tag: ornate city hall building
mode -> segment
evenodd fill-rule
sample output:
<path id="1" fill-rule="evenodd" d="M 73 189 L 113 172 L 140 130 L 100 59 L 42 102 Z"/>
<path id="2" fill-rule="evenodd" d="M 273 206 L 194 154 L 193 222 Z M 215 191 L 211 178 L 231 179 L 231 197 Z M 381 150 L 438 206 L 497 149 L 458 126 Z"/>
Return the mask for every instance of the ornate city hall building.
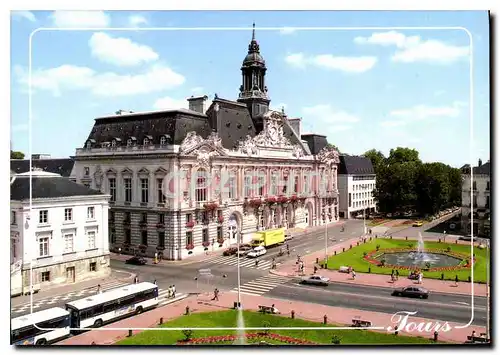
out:
<path id="1" fill-rule="evenodd" d="M 83 148 L 77 149 L 72 177 L 81 183 L 111 195 L 109 219 L 109 244 L 111 250 L 126 253 L 152 256 L 156 253 L 164 259 L 177 260 L 201 253 L 227 247 L 241 237 L 242 242 L 248 242 L 256 231 L 277 228 L 300 228 L 338 221 L 337 169 L 339 161 L 338 151 L 327 147 L 326 136 L 301 133 L 301 119 L 288 118 L 284 112 L 269 110 L 270 100 L 266 83 L 266 66 L 254 33 L 241 68 L 242 83 L 237 101 L 215 97 L 210 106 L 205 109 L 206 96 L 189 98 L 189 109 L 182 109 L 135 113 L 119 111 L 113 116 L 97 118 Z"/>

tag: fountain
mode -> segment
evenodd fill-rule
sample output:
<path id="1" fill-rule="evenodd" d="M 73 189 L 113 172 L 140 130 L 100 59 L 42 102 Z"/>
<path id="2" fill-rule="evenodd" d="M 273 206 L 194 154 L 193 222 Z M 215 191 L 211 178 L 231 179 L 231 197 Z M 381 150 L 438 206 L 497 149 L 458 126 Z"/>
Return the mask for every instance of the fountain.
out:
<path id="1" fill-rule="evenodd" d="M 238 327 L 237 333 L 238 337 L 234 343 L 234 345 L 247 345 L 246 341 L 245 332 L 245 326 L 244 322 L 243 311 L 241 307 L 237 307 L 237 329 Z"/>

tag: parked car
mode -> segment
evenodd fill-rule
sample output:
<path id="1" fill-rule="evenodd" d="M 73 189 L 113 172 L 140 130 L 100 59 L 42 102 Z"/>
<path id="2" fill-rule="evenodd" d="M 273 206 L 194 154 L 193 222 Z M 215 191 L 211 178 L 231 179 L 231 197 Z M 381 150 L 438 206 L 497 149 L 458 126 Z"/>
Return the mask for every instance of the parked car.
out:
<path id="1" fill-rule="evenodd" d="M 291 234 L 286 234 L 285 237 L 285 242 L 293 239 L 293 235 Z"/>
<path id="2" fill-rule="evenodd" d="M 460 236 L 458 239 L 460 240 L 469 241 L 473 240 L 471 241 L 477 241 L 478 237 L 476 236 L 469 235 L 465 236 Z"/>
<path id="3" fill-rule="evenodd" d="M 408 287 L 404 287 L 396 289 L 392 292 L 393 297 L 394 296 L 398 296 L 407 297 L 420 298 L 427 299 L 429 296 L 429 291 L 426 289 L 422 287 L 410 286 L 406 286 Z"/>
<path id="4" fill-rule="evenodd" d="M 251 258 L 255 258 L 263 255 L 267 253 L 267 251 L 264 246 L 259 246 L 255 248 L 254 249 L 247 253 L 247 257 Z"/>
<path id="5" fill-rule="evenodd" d="M 301 280 L 302 285 L 303 284 L 307 284 L 323 286 L 328 286 L 329 278 L 318 275 L 311 275 L 313 276 L 305 277 Z"/>
<path id="6" fill-rule="evenodd" d="M 137 256 L 133 256 L 135 257 L 130 258 L 125 261 L 126 264 L 137 265 L 143 265 L 147 264 L 147 260 L 145 258 Z"/>
<path id="7" fill-rule="evenodd" d="M 417 221 L 413 223 L 413 227 L 421 227 L 423 224 L 423 222 L 421 221 Z"/>
<path id="8" fill-rule="evenodd" d="M 242 245 L 240 245 L 239 249 L 239 253 L 237 250 L 236 254 L 240 256 L 244 256 L 248 254 L 251 250 L 252 252 L 252 247 L 250 245 L 246 244 Z"/>
<path id="9" fill-rule="evenodd" d="M 224 249 L 223 256 L 228 256 L 235 255 L 237 251 L 237 248 L 235 247 L 230 247 L 225 250 Z"/>

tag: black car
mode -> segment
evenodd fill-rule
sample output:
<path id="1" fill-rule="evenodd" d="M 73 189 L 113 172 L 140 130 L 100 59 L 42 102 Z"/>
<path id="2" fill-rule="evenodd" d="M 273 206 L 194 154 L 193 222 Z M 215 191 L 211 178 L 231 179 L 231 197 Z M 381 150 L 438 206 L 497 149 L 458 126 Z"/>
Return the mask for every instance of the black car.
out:
<path id="1" fill-rule="evenodd" d="M 392 295 L 396 296 L 409 297 L 418 298 L 422 298 L 427 299 L 429 296 L 429 291 L 426 289 L 422 287 L 412 286 L 408 286 L 406 287 L 395 289 L 392 293 Z"/>
<path id="2" fill-rule="evenodd" d="M 126 261 L 125 263 L 127 264 L 136 265 L 145 265 L 147 262 L 145 258 L 137 256 L 135 256 L 127 260 Z"/>

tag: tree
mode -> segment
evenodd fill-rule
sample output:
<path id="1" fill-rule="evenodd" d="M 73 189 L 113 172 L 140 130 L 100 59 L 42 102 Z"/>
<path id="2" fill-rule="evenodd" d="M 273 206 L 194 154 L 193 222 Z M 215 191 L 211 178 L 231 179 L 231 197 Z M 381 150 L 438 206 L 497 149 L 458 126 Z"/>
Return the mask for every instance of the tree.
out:
<path id="1" fill-rule="evenodd" d="M 326 143 L 328 144 L 324 147 L 329 148 L 331 148 L 336 149 L 340 154 L 340 152 L 339 148 L 335 145 L 330 143 Z"/>
<path id="2" fill-rule="evenodd" d="M 25 154 L 19 151 L 15 151 L 11 150 L 10 159 L 24 159 L 25 155 Z"/>
<path id="3" fill-rule="evenodd" d="M 450 167 L 442 163 L 423 163 L 420 167 L 416 181 L 417 202 L 416 206 L 419 213 L 423 215 L 436 213 L 448 206 L 450 194 L 450 186 L 449 171 Z"/>
<path id="4" fill-rule="evenodd" d="M 419 154 L 417 150 L 409 148 L 398 147 L 395 149 L 391 149 L 390 152 L 388 159 L 388 163 L 390 164 L 394 163 L 415 162 L 420 163 L 421 161 L 419 157 Z"/>
<path id="5" fill-rule="evenodd" d="M 381 165 L 384 164 L 386 159 L 383 153 L 374 149 L 371 149 L 363 154 L 363 156 L 370 159 L 374 168 L 376 174 Z"/>

